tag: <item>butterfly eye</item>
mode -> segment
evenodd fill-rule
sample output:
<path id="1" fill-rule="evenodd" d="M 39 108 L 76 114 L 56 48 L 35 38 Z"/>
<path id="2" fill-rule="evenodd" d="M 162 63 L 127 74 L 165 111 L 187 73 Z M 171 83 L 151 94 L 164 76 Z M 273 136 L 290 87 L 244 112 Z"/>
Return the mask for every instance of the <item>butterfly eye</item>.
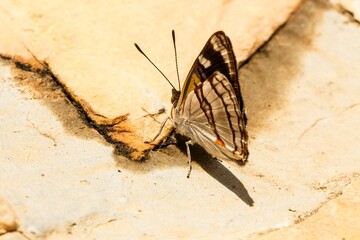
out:
<path id="1" fill-rule="evenodd" d="M 180 91 L 174 90 L 176 89 L 172 89 L 172 93 L 171 102 L 175 107 L 177 104 L 178 100 L 180 96 Z"/>

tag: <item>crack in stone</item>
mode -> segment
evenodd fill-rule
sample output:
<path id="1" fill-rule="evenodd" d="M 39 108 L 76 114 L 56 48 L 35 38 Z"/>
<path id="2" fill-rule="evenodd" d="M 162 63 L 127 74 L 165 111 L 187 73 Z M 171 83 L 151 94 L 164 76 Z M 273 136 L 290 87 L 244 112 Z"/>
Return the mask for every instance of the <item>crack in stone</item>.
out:
<path id="1" fill-rule="evenodd" d="M 354 23 L 358 25 L 360 24 L 360 22 L 355 16 L 354 12 L 346 8 L 340 3 L 335 3 L 334 8 L 335 9 L 341 14 L 347 18 L 350 23 Z"/>
<path id="2" fill-rule="evenodd" d="M 303 131 L 298 138 L 298 140 L 296 144 L 296 146 L 300 143 L 301 139 L 313 128 L 321 121 L 329 117 L 322 117 L 316 120 Z M 358 106 L 360 106 L 360 103 L 355 103 L 350 105 L 340 112 L 339 115 L 341 115 L 346 112 Z"/>
<path id="3" fill-rule="evenodd" d="M 43 62 L 39 60 L 36 56 L 23 42 L 19 40 L 23 46 L 36 61 L 45 69 L 47 69 L 47 65 L 45 61 Z"/>
<path id="4" fill-rule="evenodd" d="M 34 129 L 41 135 L 47 138 L 52 140 L 53 141 L 53 145 L 56 146 L 57 146 L 57 143 L 55 138 L 48 133 L 41 131 L 34 123 L 29 120 L 28 115 L 30 114 L 27 114 L 26 120 L 31 124 L 33 129 Z"/>
<path id="5" fill-rule="evenodd" d="M 31 238 L 26 235 L 23 231 L 17 230 L 19 231 L 15 231 L 18 233 L 23 237 L 28 240 L 31 240 Z"/>
<path id="6" fill-rule="evenodd" d="M 352 104 L 347 107 L 342 111 L 341 111 L 339 115 L 343 114 L 343 113 L 352 109 L 358 106 L 360 106 L 360 103 L 356 103 Z"/>
<path id="7" fill-rule="evenodd" d="M 96 224 L 95 226 L 90 229 L 88 234 L 86 235 L 85 239 L 90 239 L 88 238 L 93 231 L 97 228 L 108 224 L 109 223 L 116 221 L 121 220 L 121 218 L 113 218 L 105 222 Z"/>
<path id="8" fill-rule="evenodd" d="M 297 216 L 297 218 L 291 223 L 289 225 L 275 228 L 268 229 L 261 232 L 253 233 L 255 234 L 251 234 L 246 238 L 253 238 L 262 236 L 282 229 L 289 228 L 304 221 L 315 214 L 325 205 L 332 200 L 336 199 L 337 198 L 342 195 L 345 188 L 355 180 L 359 179 L 360 177 L 360 173 L 355 172 L 351 176 L 345 175 L 343 175 L 334 179 L 332 179 L 326 182 L 325 185 L 328 185 L 335 182 L 342 181 L 343 179 L 344 183 L 341 185 L 341 189 L 336 190 L 327 197 L 327 199 L 320 203 L 319 206 L 311 211 L 306 212 Z M 314 189 L 323 191 L 323 189 L 314 187 Z"/>
<path id="9" fill-rule="evenodd" d="M 313 128 L 321 121 L 327 118 L 328 117 L 324 117 L 320 118 L 316 120 L 302 132 L 298 138 L 298 142 L 297 140 L 296 147 L 299 144 L 301 140 L 305 135 L 307 133 Z"/>
<path id="10" fill-rule="evenodd" d="M 320 122 L 330 117 L 322 117 L 317 119 L 311 124 L 311 125 L 306 128 L 305 129 L 300 135 L 296 144 L 296 146 L 299 145 L 300 142 L 303 137 L 313 128 Z M 360 106 L 360 103 L 355 103 L 348 106 L 339 113 L 338 115 L 341 115 L 350 110 L 358 106 Z"/>
<path id="11" fill-rule="evenodd" d="M 137 149 L 135 149 L 126 144 L 125 143 L 114 138 L 109 130 L 109 126 L 117 126 L 121 122 L 126 120 L 129 114 L 125 114 L 114 119 L 97 119 L 101 122 L 95 122 L 95 120 L 91 118 L 90 114 L 97 115 L 92 112 L 88 113 L 86 107 L 86 102 L 82 105 L 70 92 L 59 80 L 52 71 L 50 67 L 46 61 L 40 63 L 43 69 L 36 68 L 29 64 L 22 62 L 18 61 L 10 56 L 5 56 L 0 53 L 0 58 L 10 61 L 15 64 L 16 67 L 22 70 L 29 72 L 36 73 L 43 77 L 48 75 L 52 80 L 61 90 L 67 100 L 72 104 L 79 114 L 84 123 L 90 127 L 96 130 L 107 142 L 113 145 L 115 150 L 115 154 L 121 155 L 131 159 L 135 158 L 131 155 L 137 152 Z M 148 153 L 151 149 L 145 151 L 140 158 L 134 157 L 138 160 L 145 160 L 149 157 Z M 52 136 L 39 132 L 40 134 L 53 140 Z M 29 53 L 32 54 L 30 50 L 29 49 Z M 54 141 L 55 145 L 57 143 Z"/>

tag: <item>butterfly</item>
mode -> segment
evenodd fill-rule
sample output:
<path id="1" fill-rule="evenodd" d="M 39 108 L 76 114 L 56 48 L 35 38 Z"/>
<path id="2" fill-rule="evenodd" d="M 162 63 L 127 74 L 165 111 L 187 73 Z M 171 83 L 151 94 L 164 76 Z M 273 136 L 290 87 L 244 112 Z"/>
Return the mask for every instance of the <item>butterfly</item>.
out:
<path id="1" fill-rule="evenodd" d="M 246 127 L 247 120 L 245 111 L 244 102 L 241 93 L 236 61 L 231 42 L 223 31 L 218 31 L 211 36 L 198 56 L 188 74 L 182 88 L 177 90 L 166 77 L 151 61 L 142 51 L 136 43 L 136 48 L 154 65 L 167 80 L 173 88 L 171 101 L 173 105 L 171 112 L 170 118 L 177 133 L 184 136 L 189 139 L 186 144 L 189 167 L 188 178 L 191 171 L 191 160 L 190 145 L 197 144 L 204 148 L 207 152 L 218 159 L 242 161 L 245 162 L 248 158 L 249 154 L 248 147 L 248 135 Z M 172 32 L 175 54 L 176 67 L 178 72 L 177 56 L 176 52 L 175 35 L 174 30 Z M 164 122 L 159 133 L 155 138 L 160 134 L 161 130 L 165 124 Z"/>

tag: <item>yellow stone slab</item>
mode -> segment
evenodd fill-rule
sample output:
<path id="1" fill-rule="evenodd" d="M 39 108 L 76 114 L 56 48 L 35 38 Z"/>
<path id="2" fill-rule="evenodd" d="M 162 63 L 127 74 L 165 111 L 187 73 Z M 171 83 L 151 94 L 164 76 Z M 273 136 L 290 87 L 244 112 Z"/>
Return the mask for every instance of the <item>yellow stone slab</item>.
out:
<path id="1" fill-rule="evenodd" d="M 151 139 L 159 129 L 160 123 L 169 113 L 170 109 L 171 88 L 162 77 L 133 46 L 136 41 L 176 85 L 176 75 L 171 35 L 171 30 L 176 29 L 180 77 L 183 81 L 194 60 L 211 34 L 218 30 L 223 30 L 231 39 L 238 62 L 243 62 L 281 26 L 298 7 L 302 0 L 252 1 L 241 0 L 233 1 L 224 1 L 216 0 L 197 2 L 187 0 L 175 2 L 164 1 L 93 1 L 87 2 L 79 1 L 3 0 L 0 4 L 1 31 L 0 40 L 0 54 L 4 56 L 13 56 L 18 61 L 51 71 L 73 100 L 81 106 L 90 119 L 102 132 L 111 141 L 124 143 L 130 150 L 128 156 L 134 159 L 143 159 L 144 152 L 154 147 L 143 142 Z M 147 113 L 156 113 L 161 109 L 165 109 L 165 113 L 154 117 Z"/>

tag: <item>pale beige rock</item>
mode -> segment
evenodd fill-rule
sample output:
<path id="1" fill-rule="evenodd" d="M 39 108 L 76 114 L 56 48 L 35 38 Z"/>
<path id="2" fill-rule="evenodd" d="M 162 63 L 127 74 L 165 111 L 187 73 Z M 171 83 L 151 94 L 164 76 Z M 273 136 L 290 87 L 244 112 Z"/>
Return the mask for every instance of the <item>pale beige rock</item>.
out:
<path id="1" fill-rule="evenodd" d="M 0 197 L 0 235 L 8 232 L 15 231 L 18 227 L 17 217 L 16 216 L 12 208 L 5 200 Z"/>
<path id="2" fill-rule="evenodd" d="M 99 134 L 83 122 L 73 107 L 47 77 L 24 71 L 10 71 L 9 62 L 0 61 L 0 157 L 0 169 L 7 169 L 0 174 L 0 194 L 12 204 L 21 223 L 19 230 L 29 239 L 96 239 L 117 240 L 121 238 L 130 239 L 246 239 L 262 232 L 292 226 L 300 219 L 305 219 L 329 201 L 340 194 L 348 184 L 359 178 L 360 166 L 360 149 L 355 146 L 360 141 L 358 131 L 360 111 L 359 95 L 360 87 L 358 63 L 360 59 L 360 26 L 350 21 L 326 1 L 310 1 L 305 2 L 284 27 L 239 70 L 249 118 L 250 149 L 251 155 L 248 163 L 243 167 L 230 162 L 218 162 L 198 149 L 192 148 L 194 162 L 192 176 L 187 180 L 187 157 L 175 146 L 169 146 L 151 154 L 149 161 L 140 162 L 130 161 L 114 152 L 113 146 L 105 142 Z"/>
<path id="3" fill-rule="evenodd" d="M 132 45 L 137 41 L 149 55 L 175 84 L 176 83 L 173 49 L 171 39 L 171 29 L 176 29 L 181 81 L 185 78 L 188 70 L 210 35 L 217 30 L 224 30 L 232 40 L 237 59 L 241 62 L 245 60 L 272 35 L 275 30 L 287 20 L 290 15 L 300 4 L 301 0 L 253 1 L 225 1 L 215 0 L 203 2 L 181 1 L 176 3 L 165 1 L 144 1 L 140 2 L 128 1 L 87 2 L 69 1 L 32 1 L 20 0 L 16 1 L 4 0 L 0 2 L 0 17 L 6 25 L 5 29 L 11 29 L 15 34 L 14 40 L 18 40 L 22 43 L 14 42 L 16 46 L 24 45 L 26 49 L 0 44 L 0 54 L 20 56 L 24 59 L 33 59 L 31 55 L 35 56 L 44 68 L 50 68 L 71 97 L 83 108 L 91 119 L 102 128 L 102 132 L 114 141 L 125 143 L 130 149 L 129 158 L 142 159 L 143 152 L 153 147 L 144 143 L 158 131 L 161 121 L 169 114 L 171 89 L 162 77 Z M 155 122 L 147 113 L 157 113 L 162 108 L 166 108 L 166 113 L 159 116 Z"/>
<path id="4" fill-rule="evenodd" d="M 360 239 L 360 181 L 356 180 L 345 188 L 341 196 L 335 199 L 330 201 L 320 208 L 315 214 L 308 218 L 306 220 L 291 227 L 272 232 L 263 236 L 254 238 L 260 240 L 291 239 L 322 239 L 326 240 L 337 239 L 345 239 L 349 240 L 354 239 Z"/>
<path id="5" fill-rule="evenodd" d="M 354 18 L 358 21 L 360 21 L 360 0 L 332 0 L 333 3 L 335 3 L 339 4 L 345 9 L 353 14 Z"/>
<path id="6" fill-rule="evenodd" d="M 30 238 L 27 238 L 21 234 L 16 232 L 12 233 L 10 233 L 0 236 L 0 240 L 27 240 Z"/>

